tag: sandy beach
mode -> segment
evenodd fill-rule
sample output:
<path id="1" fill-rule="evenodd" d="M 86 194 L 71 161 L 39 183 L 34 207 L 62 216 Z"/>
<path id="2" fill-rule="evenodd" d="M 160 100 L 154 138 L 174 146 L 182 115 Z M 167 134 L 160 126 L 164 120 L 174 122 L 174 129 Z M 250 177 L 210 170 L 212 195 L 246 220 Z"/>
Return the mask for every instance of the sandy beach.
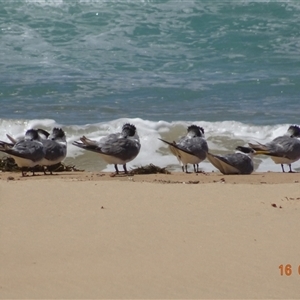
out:
<path id="1" fill-rule="evenodd" d="M 198 174 L 174 173 L 170 175 L 140 175 L 111 177 L 109 173 L 71 172 L 48 176 L 41 175 L 22 178 L 20 173 L 0 173 L 0 292 L 1 298 L 28 299 L 53 298 L 58 299 L 111 298 L 135 299 L 240 298 L 264 298 L 275 299 L 300 298 L 300 242 L 299 238 L 300 184 L 299 173 L 258 173 L 240 176 L 225 176 L 218 173 Z"/>

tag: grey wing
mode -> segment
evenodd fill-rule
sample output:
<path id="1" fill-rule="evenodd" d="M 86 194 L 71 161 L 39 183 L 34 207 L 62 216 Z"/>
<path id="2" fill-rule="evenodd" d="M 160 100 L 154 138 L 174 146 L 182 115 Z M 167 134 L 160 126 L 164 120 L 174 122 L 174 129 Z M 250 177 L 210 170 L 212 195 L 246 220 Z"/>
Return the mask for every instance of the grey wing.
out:
<path id="1" fill-rule="evenodd" d="M 300 146 L 300 142 L 298 139 L 286 136 L 281 136 L 276 138 L 272 141 L 266 144 L 253 144 L 249 143 L 249 146 L 256 151 L 264 151 L 260 154 L 264 154 L 269 156 L 280 157 L 285 157 L 293 159 L 297 157 L 299 157 Z"/>
<path id="2" fill-rule="evenodd" d="M 240 174 L 250 174 L 252 173 L 254 168 L 252 160 L 249 156 L 239 153 L 235 153 L 233 154 L 229 154 L 224 157 L 225 159 L 228 163 L 229 164 L 239 170 Z"/>
<path id="3" fill-rule="evenodd" d="M 247 156 L 243 154 L 239 153 L 229 154 L 223 156 L 219 155 L 214 155 L 208 152 L 207 156 L 208 160 L 218 169 L 219 169 L 221 173 L 226 174 L 251 174 L 253 171 L 253 163 L 251 159 Z"/>
<path id="4" fill-rule="evenodd" d="M 208 151 L 208 146 L 206 140 L 200 137 L 193 137 L 195 138 L 190 138 L 182 139 L 177 143 L 177 147 L 181 150 L 189 154 L 196 156 L 201 159 L 205 159 Z"/>
<path id="5" fill-rule="evenodd" d="M 239 170 L 229 164 L 228 160 L 224 157 L 222 156 L 216 155 L 209 153 L 207 153 L 207 158 L 213 166 L 214 166 L 223 174 L 238 174 L 239 172 Z"/>
<path id="6" fill-rule="evenodd" d="M 290 159 L 296 159 L 300 157 L 300 142 L 298 139 L 294 138 L 290 138 L 288 137 L 287 139 L 283 139 L 276 144 L 276 146 L 270 150 L 270 152 L 275 154 L 277 154 L 273 156 L 279 156 L 286 157 Z"/>
<path id="7" fill-rule="evenodd" d="M 140 150 L 140 144 L 136 141 L 132 139 L 128 138 L 118 138 L 114 137 L 109 139 L 103 144 L 101 146 L 100 152 L 106 155 L 117 157 L 124 160 L 136 157 L 138 154 Z"/>
<path id="8" fill-rule="evenodd" d="M 50 160 L 55 160 L 59 157 L 64 157 L 66 154 L 66 147 L 64 147 L 58 143 L 54 141 L 50 140 L 44 140 L 43 143 L 45 150 L 45 159 Z"/>
<path id="9" fill-rule="evenodd" d="M 22 141 L 14 145 L 14 147 L 5 151 L 8 154 L 26 159 L 29 159 L 35 162 L 39 161 L 43 158 L 45 154 L 43 146 L 40 142 L 32 141 Z"/>
<path id="10" fill-rule="evenodd" d="M 104 145 L 105 144 L 118 139 L 122 137 L 122 134 L 120 133 L 114 133 L 110 134 L 101 138 L 99 142 L 97 142 L 98 146 L 100 146 L 100 147 Z"/>
<path id="11" fill-rule="evenodd" d="M 279 137 L 275 139 L 271 142 L 267 144 L 266 145 L 266 146 L 268 150 L 268 154 L 271 156 L 282 157 L 286 157 L 290 159 L 295 159 L 299 157 L 300 155 L 300 142 L 298 139 L 284 136 L 283 137 Z"/>

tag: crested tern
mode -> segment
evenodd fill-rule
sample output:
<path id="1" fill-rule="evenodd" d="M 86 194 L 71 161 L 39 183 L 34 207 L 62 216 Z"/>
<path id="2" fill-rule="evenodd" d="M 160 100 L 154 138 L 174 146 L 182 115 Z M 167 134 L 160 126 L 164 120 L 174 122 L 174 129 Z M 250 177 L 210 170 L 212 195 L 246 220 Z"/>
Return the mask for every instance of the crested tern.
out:
<path id="1" fill-rule="evenodd" d="M 15 162 L 21 170 L 22 176 L 26 176 L 25 175 L 27 169 L 31 169 L 34 176 L 34 171 L 33 167 L 40 164 L 45 155 L 45 151 L 43 145 L 40 140 L 37 130 L 33 129 L 28 129 L 25 134 L 25 137 L 14 144 L 7 143 L 2 141 L 0 142 L 1 144 L 0 151 L 5 153 L 12 157 L 15 161 Z"/>
<path id="2" fill-rule="evenodd" d="M 208 151 L 208 146 L 204 136 L 204 129 L 196 125 L 192 125 L 187 128 L 187 134 L 179 139 L 177 142 L 173 141 L 174 142 L 169 142 L 160 138 L 158 139 L 169 145 L 169 148 L 172 154 L 176 156 L 182 168 L 182 171 L 187 173 L 187 164 L 193 164 L 194 172 L 199 172 L 198 164 L 205 159 Z"/>
<path id="3" fill-rule="evenodd" d="M 123 165 L 124 173 L 127 174 L 128 172 L 126 167 L 126 163 L 132 161 L 139 153 L 141 146 L 138 134 L 135 126 L 131 124 L 127 123 L 122 126 L 122 131 L 118 133 L 109 134 L 108 136 L 104 137 L 99 141 L 95 141 L 91 140 L 84 136 L 80 138 L 81 142 L 75 141 L 72 143 L 73 145 L 89 151 L 97 152 L 108 164 L 114 164 L 115 169 L 117 174 L 119 174 L 118 165 L 119 164 Z"/>
<path id="4" fill-rule="evenodd" d="M 60 128 L 53 128 L 51 135 L 46 131 L 42 129 L 36 129 L 41 138 L 41 141 L 44 147 L 45 151 L 45 155 L 43 159 L 39 164 L 44 167 L 44 174 L 46 174 L 46 169 L 52 174 L 51 166 L 55 166 L 64 160 L 66 156 L 67 152 L 67 145 L 65 132 Z"/>
<path id="5" fill-rule="evenodd" d="M 213 165 L 223 174 L 251 174 L 254 168 L 252 159 L 255 152 L 252 148 L 246 147 L 238 146 L 235 153 L 232 153 L 224 155 L 216 155 L 211 153 L 207 153 L 207 158 L 211 163 Z"/>
<path id="6" fill-rule="evenodd" d="M 275 164 L 281 164 L 282 171 L 285 172 L 283 164 L 287 164 L 289 167 L 289 172 L 293 172 L 291 166 L 291 164 L 295 162 L 300 159 L 300 140 L 297 138 L 300 137 L 300 127 L 296 125 L 291 125 L 288 129 L 286 134 L 278 137 L 268 143 L 264 144 L 257 143 L 257 144 L 248 143 L 250 147 L 256 151 L 256 154 L 261 154 L 266 155 L 271 157 Z"/>

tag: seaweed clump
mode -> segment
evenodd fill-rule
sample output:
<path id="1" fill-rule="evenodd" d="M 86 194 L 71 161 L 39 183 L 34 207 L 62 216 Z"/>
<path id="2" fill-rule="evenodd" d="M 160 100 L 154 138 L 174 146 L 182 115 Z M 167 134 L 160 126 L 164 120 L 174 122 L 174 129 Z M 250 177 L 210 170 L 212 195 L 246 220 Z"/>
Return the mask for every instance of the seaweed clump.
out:
<path id="1" fill-rule="evenodd" d="M 149 165 L 138 167 L 131 170 L 130 170 L 129 174 L 133 175 L 142 174 L 172 174 L 165 168 L 161 168 L 152 164 L 149 164 Z"/>
<path id="2" fill-rule="evenodd" d="M 18 167 L 13 158 L 9 157 L 4 157 L 0 159 L 0 171 L 5 172 L 21 172 L 21 169 Z M 58 164 L 47 167 L 47 170 L 53 172 L 81 172 L 85 170 L 81 170 L 77 169 L 74 165 L 66 165 L 62 163 L 58 163 Z M 36 166 L 30 170 L 37 172 L 44 172 L 44 170 L 45 170 L 43 166 Z"/>
<path id="3" fill-rule="evenodd" d="M 0 159 L 0 171 L 7 172 L 19 172 L 20 170 L 20 169 L 15 162 L 13 158 L 9 157 L 4 157 Z"/>

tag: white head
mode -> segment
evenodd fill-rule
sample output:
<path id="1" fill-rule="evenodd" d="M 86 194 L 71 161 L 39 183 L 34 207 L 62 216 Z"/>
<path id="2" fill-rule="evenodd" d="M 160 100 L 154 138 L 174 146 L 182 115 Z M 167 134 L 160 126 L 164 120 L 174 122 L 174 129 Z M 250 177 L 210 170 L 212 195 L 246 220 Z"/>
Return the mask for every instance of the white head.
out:
<path id="1" fill-rule="evenodd" d="M 252 158 L 254 156 L 255 152 L 256 151 L 249 147 L 238 146 L 237 148 L 236 146 L 236 152 L 238 152 L 246 155 Z"/>

